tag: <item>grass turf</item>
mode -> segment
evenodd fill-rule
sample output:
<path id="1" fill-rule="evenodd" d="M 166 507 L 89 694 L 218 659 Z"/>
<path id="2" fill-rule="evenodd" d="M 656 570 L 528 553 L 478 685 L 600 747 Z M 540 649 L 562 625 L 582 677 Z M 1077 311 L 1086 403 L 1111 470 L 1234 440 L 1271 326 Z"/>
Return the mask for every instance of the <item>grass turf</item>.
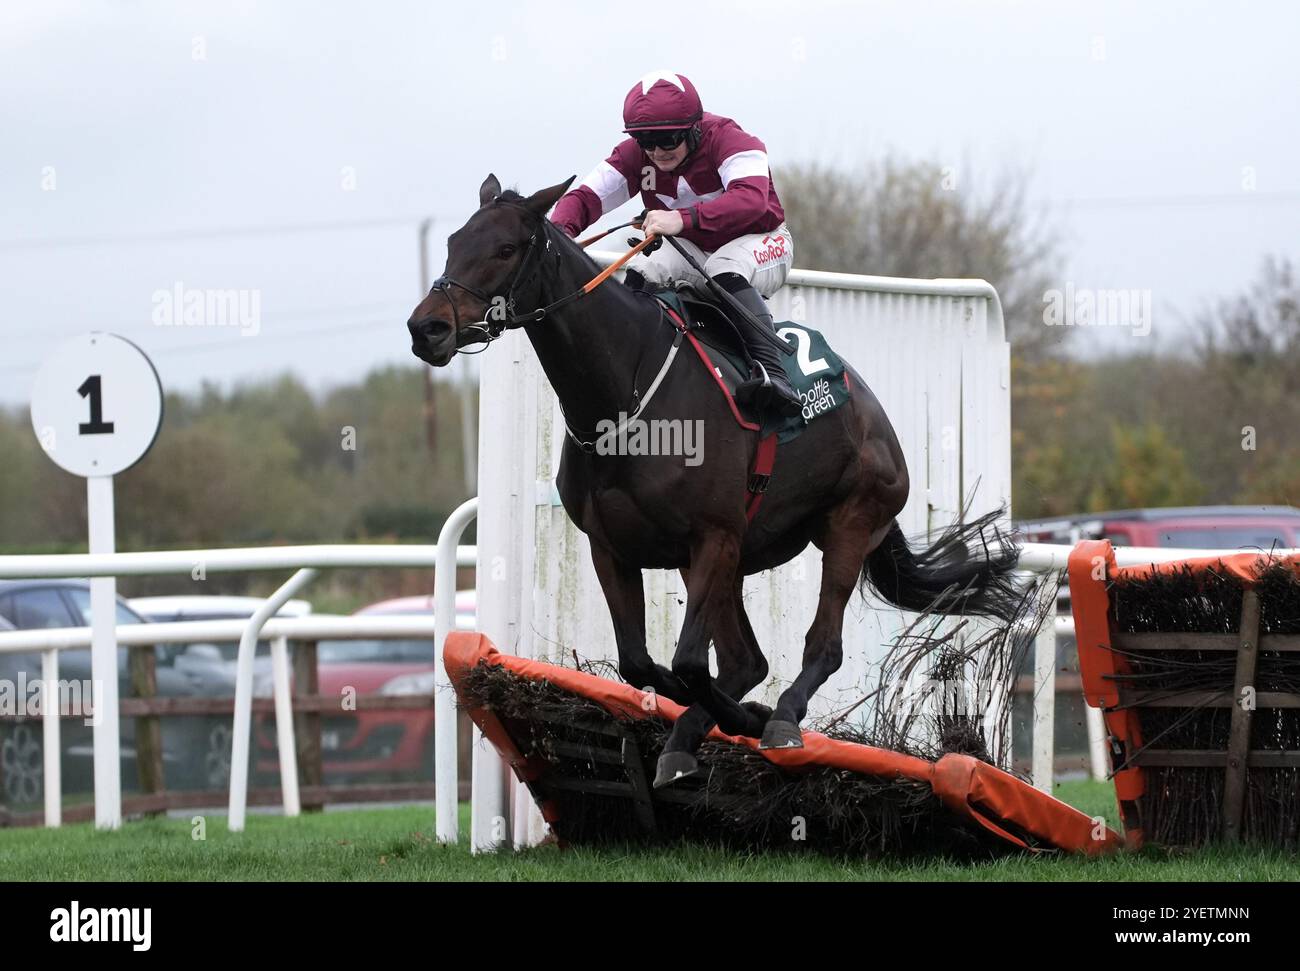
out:
<path id="1" fill-rule="evenodd" d="M 228 833 L 223 815 L 206 816 L 206 840 L 192 839 L 193 826 L 188 819 L 151 819 L 127 822 L 118 833 L 97 833 L 89 823 L 57 829 L 0 829 L 0 879 L 10 881 L 428 880 L 597 881 L 865 880 L 870 881 L 1123 881 L 1138 880 L 1251 881 L 1297 880 L 1300 874 L 1295 858 L 1269 849 L 1207 849 L 1183 854 L 1154 850 L 1097 860 L 1074 857 L 1016 857 L 974 865 L 942 860 L 867 862 L 826 858 L 813 854 L 743 854 L 692 844 L 663 849 L 568 849 L 546 846 L 524 852 L 471 855 L 465 846 L 440 846 L 432 839 L 432 807 L 421 806 L 310 814 L 294 820 L 268 815 L 250 815 L 244 834 Z M 1115 825 L 1114 793 L 1109 783 L 1071 782 L 1058 784 L 1057 795 L 1090 815 L 1103 815 Z M 467 807 L 461 807 L 462 841 L 469 828 Z"/>

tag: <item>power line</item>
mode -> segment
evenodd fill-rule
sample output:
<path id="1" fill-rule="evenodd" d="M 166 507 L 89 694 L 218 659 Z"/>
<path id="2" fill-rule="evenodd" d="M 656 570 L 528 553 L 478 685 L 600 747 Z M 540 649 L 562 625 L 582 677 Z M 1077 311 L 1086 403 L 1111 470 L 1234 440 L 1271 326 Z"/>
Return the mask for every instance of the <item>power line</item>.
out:
<path id="1" fill-rule="evenodd" d="M 1125 208 L 1145 208 L 1250 204 L 1272 204 L 1300 202 L 1300 192 L 1261 192 L 1244 190 L 1235 193 L 1170 195 L 1158 196 L 1098 197 L 1068 198 L 1056 200 L 1058 204 L 1086 209 Z"/>
<path id="2" fill-rule="evenodd" d="M 125 245 L 161 242 L 175 242 L 404 227 L 414 229 L 426 215 L 414 216 L 316 222 L 168 230 L 153 232 L 72 236 L 0 240 L 0 251 L 106 245 Z M 1300 203 L 1300 191 L 1263 192 L 1243 191 L 1230 193 L 1153 196 L 1074 197 L 1055 200 L 1059 204 L 1085 209 L 1276 204 Z"/>
<path id="3" fill-rule="evenodd" d="M 360 321 L 353 321 L 328 327 L 294 331 L 289 333 L 259 333 L 252 339 L 265 343 L 273 343 L 288 340 L 304 340 L 325 336 L 337 336 L 347 332 L 392 323 L 395 330 L 402 321 L 395 323 L 391 316 Z M 145 349 L 151 357 L 207 351 L 222 351 L 236 349 L 247 350 L 256 345 L 245 344 L 243 339 L 218 339 L 184 344 L 162 345 Z M 0 369 L 0 374 L 15 373 L 32 373 L 43 363 L 38 361 L 19 365 L 10 365 Z M 238 332 L 238 327 L 211 327 L 215 330 Z"/>
<path id="4" fill-rule="evenodd" d="M 391 309 L 398 311 L 408 304 L 395 298 L 392 301 L 372 302 L 350 305 L 336 305 L 320 308 L 304 308 L 292 310 L 271 312 L 263 315 L 272 323 L 284 320 L 314 319 L 349 314 L 367 313 Z M 43 328 L 5 335 L 7 340 L 28 340 L 50 337 L 49 330 Z M 113 332 L 120 330 L 133 330 L 141 325 L 143 319 L 130 324 L 122 322 L 115 325 L 99 325 L 88 329 Z M 186 330 L 188 325 L 167 326 L 157 325 L 160 330 Z"/>
<path id="5" fill-rule="evenodd" d="M 347 231 L 382 228 L 404 227 L 414 230 L 425 216 L 328 221 L 311 223 L 289 223 L 274 225 L 219 227 L 207 229 L 183 229 L 141 233 L 109 234 L 0 240 L 0 250 L 33 249 L 84 246 L 150 243 L 324 232 Z"/>
<path id="6" fill-rule="evenodd" d="M 253 339 L 268 343 L 290 340 L 305 340 L 328 335 L 337 335 L 363 328 L 367 328 L 387 323 L 392 324 L 395 333 L 404 322 L 388 317 L 357 321 L 327 327 L 284 333 L 257 334 Z M 240 348 L 245 340 L 242 336 L 240 340 L 226 339 L 161 346 L 149 352 L 160 354 L 179 354 L 209 350 L 223 350 Z M 213 328 L 219 330 L 238 331 L 237 327 Z M 407 342 L 404 334 L 398 346 L 405 346 Z"/>

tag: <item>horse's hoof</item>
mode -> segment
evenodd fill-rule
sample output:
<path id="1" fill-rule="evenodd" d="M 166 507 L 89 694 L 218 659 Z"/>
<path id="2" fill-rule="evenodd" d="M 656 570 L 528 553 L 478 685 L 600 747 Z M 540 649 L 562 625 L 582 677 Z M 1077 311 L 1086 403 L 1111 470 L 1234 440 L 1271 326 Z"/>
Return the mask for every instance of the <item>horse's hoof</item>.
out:
<path id="1" fill-rule="evenodd" d="M 688 752 L 664 752 L 658 760 L 656 776 L 653 784 L 654 788 L 663 788 L 681 779 L 697 775 L 699 768 L 698 763 L 694 756 Z"/>
<path id="2" fill-rule="evenodd" d="M 786 721 L 771 719 L 765 725 L 759 745 L 760 750 L 792 748 L 803 748 L 802 733 L 796 724 Z"/>

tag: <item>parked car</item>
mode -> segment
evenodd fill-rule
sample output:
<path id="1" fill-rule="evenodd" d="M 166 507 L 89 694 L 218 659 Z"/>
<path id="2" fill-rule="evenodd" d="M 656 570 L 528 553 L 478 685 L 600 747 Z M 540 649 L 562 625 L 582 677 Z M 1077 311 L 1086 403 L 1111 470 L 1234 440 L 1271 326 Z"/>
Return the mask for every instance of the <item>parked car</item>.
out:
<path id="1" fill-rule="evenodd" d="M 1017 523 L 1017 532 L 1025 542 L 1070 543 L 1080 539 L 1109 539 L 1115 546 L 1126 546 L 1267 551 L 1271 548 L 1294 548 L 1300 545 L 1300 509 L 1288 506 L 1261 505 L 1257 506 L 1216 506 L 1133 509 L 1084 514 L 1048 521 Z"/>
<path id="2" fill-rule="evenodd" d="M 90 626 L 90 584 L 83 580 L 0 580 L 0 615 L 19 630 Z M 174 717 L 161 719 L 165 779 L 169 786 L 207 786 L 213 781 L 209 762 L 212 731 L 219 720 L 205 717 Z M 43 790 L 42 730 L 38 722 L 8 723 L 0 749 L 4 798 L 9 804 L 38 802 Z M 63 788 L 67 791 L 88 790 L 93 784 L 93 729 L 81 718 L 65 718 L 61 723 Z M 161 697 L 190 697 L 206 693 L 203 677 L 174 668 L 165 654 L 155 649 L 157 693 Z M 41 678 L 41 657 L 38 652 L 0 655 L 0 678 L 17 682 L 20 676 L 29 682 Z M 61 681 L 92 683 L 90 650 L 60 651 L 59 676 Z M 138 777 L 134 744 L 135 718 L 125 718 L 120 725 L 123 788 L 134 788 Z M 131 696 L 127 647 L 118 650 L 119 697 Z M 117 625 L 148 622 L 119 597 L 116 608 Z M 228 781 L 229 744 L 227 740 L 224 759 Z"/>
<path id="3" fill-rule="evenodd" d="M 321 716 L 322 771 L 329 782 L 417 775 L 432 778 L 434 711 L 430 708 L 401 711 L 342 711 Z M 434 641 L 357 639 L 321 641 L 318 645 L 319 693 L 341 698 L 349 688 L 358 695 L 431 695 L 434 687 Z M 391 599 L 358 610 L 355 616 L 433 614 L 432 595 Z M 257 719 L 258 772 L 270 773 L 279 769 L 273 717 Z M 471 630 L 475 625 L 475 591 L 467 590 L 456 594 L 456 628 Z"/>
<path id="4" fill-rule="evenodd" d="M 0 800 L 7 804 L 34 804 L 40 799 L 42 792 L 43 757 L 41 728 L 39 724 L 28 722 L 13 722 L 6 725 L 0 725 Z M 14 624 L 0 615 L 0 632 L 15 630 Z M 0 655 L 0 669 L 7 680 L 11 675 L 7 665 L 8 657 Z"/>
<path id="5" fill-rule="evenodd" d="M 173 622 L 207 620 L 249 619 L 265 602 L 264 598 L 220 595 L 190 595 L 134 598 L 127 602 L 133 609 L 153 622 Z M 196 643 L 163 645 L 163 651 L 177 669 L 195 673 L 211 679 L 220 696 L 232 697 L 238 653 L 238 642 Z M 254 656 L 254 675 L 256 684 L 268 683 L 270 676 L 269 643 L 259 639 Z M 312 614 L 312 604 L 306 600 L 294 599 L 286 602 L 276 613 L 276 617 L 302 617 Z"/>
<path id="6" fill-rule="evenodd" d="M 1189 549 L 1262 550 L 1300 547 L 1300 509 L 1288 506 L 1262 505 L 1145 508 L 1082 514 L 1043 521 L 1020 521 L 1013 526 L 1020 541 L 1071 545 L 1083 539 L 1109 539 L 1116 548 L 1128 546 Z M 1063 613 L 1069 610 L 1068 585 L 1062 576 L 1058 606 Z"/>
<path id="7" fill-rule="evenodd" d="M 265 598 L 246 596 L 208 595 L 178 595 L 131 598 L 128 602 L 132 609 L 155 622 L 174 622 L 190 620 L 245 619 L 251 617 L 255 611 L 265 603 Z M 276 617 L 300 617 L 312 614 L 312 603 L 301 599 L 290 599 L 276 613 Z"/>
<path id="8" fill-rule="evenodd" d="M 229 698 L 235 695 L 238 642 L 196 643 L 159 645 L 159 655 L 173 668 L 193 678 L 202 696 Z M 181 595 L 133 598 L 128 602 L 131 608 L 152 622 L 171 622 L 232 619 L 247 620 L 265 603 L 264 598 L 220 595 Z M 208 723 L 203 755 L 203 788 L 223 789 L 228 788 L 232 742 L 232 718 L 221 715 Z M 256 647 L 253 665 L 255 695 L 270 696 L 271 673 L 268 641 L 261 640 Z M 300 617 L 312 614 L 312 604 L 306 600 L 294 599 L 286 602 L 277 612 L 276 617 Z"/>

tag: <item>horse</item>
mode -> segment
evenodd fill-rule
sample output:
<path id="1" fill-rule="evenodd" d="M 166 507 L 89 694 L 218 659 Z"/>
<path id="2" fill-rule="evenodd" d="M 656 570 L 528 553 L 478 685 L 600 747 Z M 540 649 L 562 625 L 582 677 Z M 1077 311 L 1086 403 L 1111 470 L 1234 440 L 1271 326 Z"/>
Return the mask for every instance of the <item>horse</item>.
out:
<path id="1" fill-rule="evenodd" d="M 752 522 L 746 516 L 747 487 L 759 436 L 737 423 L 713 375 L 693 361 L 662 370 L 676 336 L 658 301 L 610 277 L 590 287 L 601 271 L 582 249 L 545 217 L 574 179 L 523 196 L 489 175 L 479 189 L 479 208 L 448 240 L 446 269 L 406 322 L 414 355 L 432 366 L 445 366 L 462 348 L 495 340 L 507 329 L 523 326 L 560 404 L 567 430 L 557 482 L 563 508 L 589 540 L 591 558 L 612 618 L 620 675 L 626 682 L 672 699 L 688 709 L 674 724 L 657 765 L 656 788 L 697 773 L 696 750 L 715 723 L 726 734 L 760 739 L 760 748 L 800 747 L 809 699 L 842 664 L 842 621 L 850 595 L 860 586 L 902 609 L 1013 619 L 1020 598 L 1012 578 L 1018 552 L 996 529 L 993 513 L 950 528 L 930 547 L 914 551 L 897 521 L 909 494 L 909 475 L 897 437 L 879 401 L 850 366 L 851 395 L 844 405 L 808 424 L 800 436 L 781 446 L 763 502 Z M 822 552 L 819 604 L 805 639 L 801 670 L 771 709 L 743 697 L 765 680 L 769 669 L 742 602 L 743 577 L 784 564 L 811 544 Z M 643 414 L 703 422 L 703 461 L 691 465 L 670 454 L 615 455 L 594 447 L 599 429 L 636 410 L 658 368 L 658 385 Z M 646 648 L 643 569 L 679 569 L 687 586 L 687 610 L 670 668 L 655 663 Z M 716 649 L 717 679 L 710 677 L 709 645 Z"/>

